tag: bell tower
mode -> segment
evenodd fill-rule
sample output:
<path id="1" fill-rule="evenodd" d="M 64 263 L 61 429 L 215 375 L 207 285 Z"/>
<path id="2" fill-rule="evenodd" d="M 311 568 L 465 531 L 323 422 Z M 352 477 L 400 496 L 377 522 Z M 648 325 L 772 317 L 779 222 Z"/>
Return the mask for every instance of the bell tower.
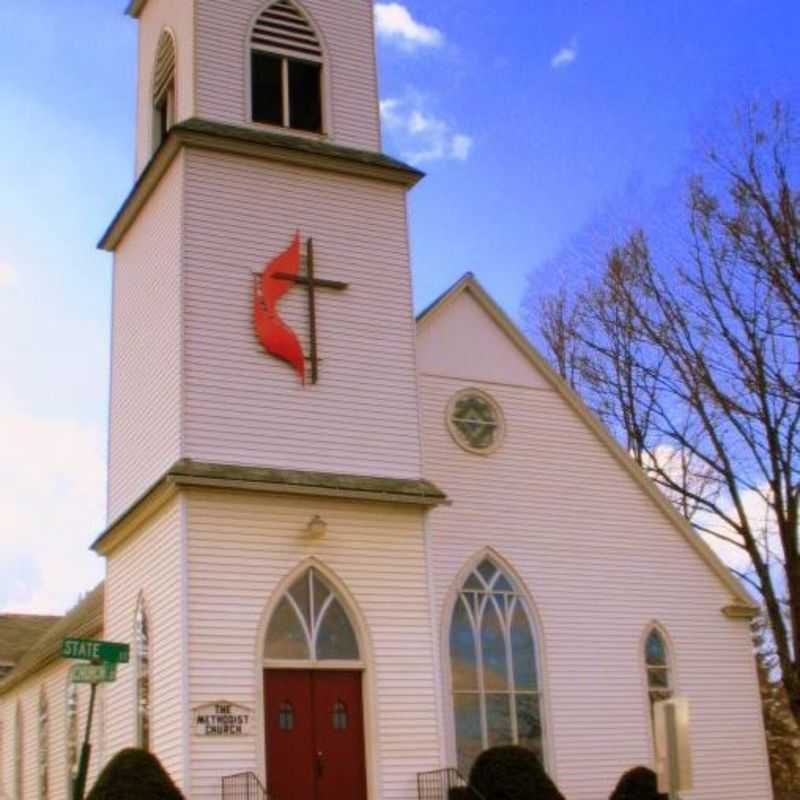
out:
<path id="1" fill-rule="evenodd" d="M 100 244 L 115 255 L 109 465 L 109 521 L 113 521 L 178 463 L 412 480 L 421 478 L 413 322 L 406 216 L 406 193 L 422 174 L 381 153 L 371 0 L 133 0 L 128 11 L 139 22 L 139 66 L 135 185 Z M 304 371 L 289 364 L 280 338 L 288 339 Z"/>
<path id="2" fill-rule="evenodd" d="M 260 130 L 271 129 L 372 152 L 380 151 L 380 123 L 378 110 L 372 5 L 368 0 L 355 0 L 345 3 L 316 0 L 264 0 L 133 0 L 127 12 L 139 20 L 139 54 L 136 151 L 137 175 L 143 171 L 171 125 L 196 117 L 211 121 Z"/>

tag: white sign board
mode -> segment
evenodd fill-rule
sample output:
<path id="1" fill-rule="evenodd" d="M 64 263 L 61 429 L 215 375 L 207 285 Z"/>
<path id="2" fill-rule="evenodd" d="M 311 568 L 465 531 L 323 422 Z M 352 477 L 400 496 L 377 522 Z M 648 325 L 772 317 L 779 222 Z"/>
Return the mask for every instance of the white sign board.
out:
<path id="1" fill-rule="evenodd" d="M 196 707 L 192 713 L 194 733 L 198 736 L 223 737 L 239 737 L 251 735 L 253 724 L 253 714 L 250 708 L 227 701 L 222 700 Z"/>
<path id="2" fill-rule="evenodd" d="M 680 791 L 691 791 L 693 787 L 689 727 L 689 705 L 687 697 L 676 697 L 658 702 L 654 706 L 654 718 L 656 761 L 656 770 L 658 777 L 658 791 L 664 793 L 676 793 Z"/>

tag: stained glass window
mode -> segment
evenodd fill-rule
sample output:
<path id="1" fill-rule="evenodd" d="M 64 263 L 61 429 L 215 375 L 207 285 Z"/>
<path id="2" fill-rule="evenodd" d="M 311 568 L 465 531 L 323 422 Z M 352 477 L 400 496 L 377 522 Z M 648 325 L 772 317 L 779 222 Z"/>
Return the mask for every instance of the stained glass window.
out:
<path id="1" fill-rule="evenodd" d="M 652 628 L 648 634 L 645 643 L 645 659 L 648 689 L 651 711 L 655 703 L 661 700 L 669 699 L 673 694 L 672 678 L 667 643 L 663 634 L 656 628 Z"/>
<path id="2" fill-rule="evenodd" d="M 447 420 L 449 429 L 456 442 L 467 451 L 485 454 L 493 452 L 501 443 L 503 431 L 503 419 L 499 407 L 489 395 L 476 389 L 468 389 L 458 393 L 451 399 L 448 409 Z"/>
<path id="3" fill-rule="evenodd" d="M 542 761 L 543 750 L 539 687 L 533 631 L 525 601 L 512 582 L 491 559 L 484 559 L 466 579 L 453 609 L 450 628 L 450 656 L 458 765 L 463 774 L 467 774 L 472 763 L 481 751 L 491 746 L 514 743 L 532 749 Z"/>
<path id="4" fill-rule="evenodd" d="M 146 750 L 150 747 L 150 658 L 149 625 L 143 599 L 140 595 L 137 604 L 135 619 L 134 639 L 136 651 L 136 704 L 137 726 L 137 746 Z"/>
<path id="5" fill-rule="evenodd" d="M 342 603 L 318 572 L 312 568 L 305 572 L 290 588 L 278 604 L 268 626 L 264 657 L 277 660 L 352 661 L 360 659 L 356 634 Z"/>
<path id="6" fill-rule="evenodd" d="M 38 719 L 38 778 L 39 796 L 41 800 L 46 800 L 49 788 L 48 762 L 49 758 L 49 720 L 47 696 L 43 687 L 39 696 Z"/>
<path id="7" fill-rule="evenodd" d="M 77 773 L 78 763 L 78 742 L 79 738 L 78 721 L 78 697 L 77 684 L 71 682 L 67 684 L 66 707 L 66 717 L 65 721 L 66 733 L 66 751 L 68 774 L 68 778 L 70 782 L 74 779 Z"/>

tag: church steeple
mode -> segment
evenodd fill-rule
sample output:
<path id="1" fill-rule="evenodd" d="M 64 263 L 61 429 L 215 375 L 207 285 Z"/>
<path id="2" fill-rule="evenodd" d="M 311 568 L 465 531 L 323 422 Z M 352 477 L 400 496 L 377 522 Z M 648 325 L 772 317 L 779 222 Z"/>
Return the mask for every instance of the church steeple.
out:
<path id="1" fill-rule="evenodd" d="M 109 455 L 109 517 L 116 517 L 179 462 L 408 480 L 422 477 L 405 196 L 422 174 L 380 153 L 372 0 L 135 0 L 129 11 L 140 22 L 137 183 L 100 244 L 115 254 L 112 376 Z"/>
<path id="2" fill-rule="evenodd" d="M 134 0 L 128 10 L 140 23 L 137 155 L 137 174 L 142 171 L 161 142 L 170 125 L 194 118 L 266 131 L 277 131 L 374 152 L 381 148 L 374 49 L 373 13 L 371 0 L 183 0 Z M 166 66 L 171 66 L 172 94 L 163 93 L 163 79 Z"/>

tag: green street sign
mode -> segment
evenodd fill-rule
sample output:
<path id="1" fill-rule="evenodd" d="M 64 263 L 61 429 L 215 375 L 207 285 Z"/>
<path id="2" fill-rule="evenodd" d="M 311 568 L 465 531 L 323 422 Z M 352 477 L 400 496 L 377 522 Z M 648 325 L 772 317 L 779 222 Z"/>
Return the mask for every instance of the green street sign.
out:
<path id="1" fill-rule="evenodd" d="M 97 664 L 77 664 L 70 668 L 70 679 L 72 683 L 89 684 L 112 682 L 116 680 L 116 671 L 117 667 L 116 663 L 107 663 Z"/>
<path id="2" fill-rule="evenodd" d="M 130 648 L 128 644 L 70 638 L 62 640 L 62 657 L 67 658 L 90 661 L 99 661 L 111 663 L 129 663 Z"/>

